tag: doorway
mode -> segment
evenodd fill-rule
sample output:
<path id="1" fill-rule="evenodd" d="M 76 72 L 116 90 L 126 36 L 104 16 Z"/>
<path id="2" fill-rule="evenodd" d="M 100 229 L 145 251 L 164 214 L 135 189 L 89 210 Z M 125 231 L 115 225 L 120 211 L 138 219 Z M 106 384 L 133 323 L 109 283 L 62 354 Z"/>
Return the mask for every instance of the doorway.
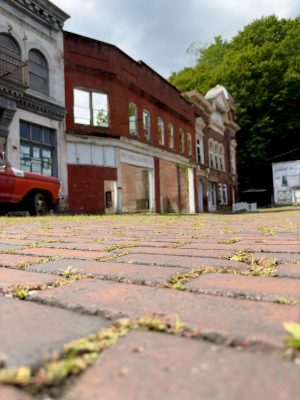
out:
<path id="1" fill-rule="evenodd" d="M 198 212 L 202 212 L 204 211 L 203 206 L 203 186 L 200 178 L 198 181 L 197 189 L 198 199 Z"/>

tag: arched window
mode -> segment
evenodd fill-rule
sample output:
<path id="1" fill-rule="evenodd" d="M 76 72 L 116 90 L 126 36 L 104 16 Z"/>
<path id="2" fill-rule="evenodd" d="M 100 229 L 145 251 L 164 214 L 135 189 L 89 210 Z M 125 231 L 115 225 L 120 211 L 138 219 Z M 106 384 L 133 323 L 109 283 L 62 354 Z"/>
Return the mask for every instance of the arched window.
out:
<path id="1" fill-rule="evenodd" d="M 165 144 L 165 140 L 164 125 L 164 120 L 163 122 L 162 118 L 158 117 L 157 122 L 158 138 L 160 146 Z"/>
<path id="2" fill-rule="evenodd" d="M 192 156 L 192 140 L 191 133 L 188 132 L 187 135 L 187 144 L 188 156 Z"/>
<path id="3" fill-rule="evenodd" d="M 224 150 L 224 146 L 221 144 L 220 143 L 219 150 L 219 163 L 220 169 L 221 171 L 225 171 L 225 167 Z"/>
<path id="4" fill-rule="evenodd" d="M 179 146 L 180 153 L 184 153 L 185 151 L 185 134 L 183 129 L 181 127 L 179 130 L 179 134 L 180 140 L 179 145 L 180 147 Z"/>
<path id="5" fill-rule="evenodd" d="M 218 146 L 217 141 L 216 143 L 215 141 L 214 150 L 214 167 L 217 169 L 221 168 L 219 166 Z"/>
<path id="6" fill-rule="evenodd" d="M 209 166 L 212 168 L 214 168 L 214 164 L 213 149 L 213 142 L 210 138 L 209 143 Z"/>
<path id="7" fill-rule="evenodd" d="M 169 123 L 168 126 L 168 134 L 169 144 L 169 148 L 174 148 L 174 127 L 172 123 Z"/>
<path id="8" fill-rule="evenodd" d="M 22 69 L 21 56 L 20 49 L 16 41 L 10 35 L 4 34 L 0 34 L 0 75 L 1 77 L 18 83 L 22 83 Z"/>
<path id="9" fill-rule="evenodd" d="M 39 51 L 35 50 L 30 50 L 29 55 L 29 86 L 32 90 L 36 91 L 45 95 L 49 94 L 48 70 L 48 66 L 47 62 L 45 58 Z"/>
<path id="10" fill-rule="evenodd" d="M 0 34 L 0 45 L 1 51 L 14 57 L 19 58 L 20 58 L 20 52 L 19 47 L 15 41 L 11 36 L 4 34 Z"/>
<path id="11" fill-rule="evenodd" d="M 130 134 L 135 135 L 137 135 L 138 131 L 138 118 L 137 107 L 135 103 L 131 102 L 129 104 L 129 128 Z"/>

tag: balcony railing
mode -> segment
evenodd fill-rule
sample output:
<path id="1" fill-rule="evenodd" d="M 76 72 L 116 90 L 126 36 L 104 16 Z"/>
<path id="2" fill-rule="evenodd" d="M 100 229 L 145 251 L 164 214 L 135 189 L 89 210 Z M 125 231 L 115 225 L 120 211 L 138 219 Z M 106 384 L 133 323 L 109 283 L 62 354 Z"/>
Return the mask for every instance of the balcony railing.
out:
<path id="1" fill-rule="evenodd" d="M 2 53 L 0 56 L 0 78 L 11 82 L 23 87 L 27 86 L 28 80 L 28 75 L 27 62 Z"/>

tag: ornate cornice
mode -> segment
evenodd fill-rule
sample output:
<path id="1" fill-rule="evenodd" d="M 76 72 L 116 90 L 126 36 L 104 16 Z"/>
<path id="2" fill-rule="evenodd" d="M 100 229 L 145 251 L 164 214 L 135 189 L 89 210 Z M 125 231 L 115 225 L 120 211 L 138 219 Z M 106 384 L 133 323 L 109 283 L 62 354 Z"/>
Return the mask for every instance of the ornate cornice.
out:
<path id="1" fill-rule="evenodd" d="M 2 95 L 8 98 L 13 99 L 19 98 L 23 97 L 24 93 L 23 91 L 18 89 L 13 86 L 8 85 L 6 81 L 4 84 L 3 84 L 0 79 L 0 96 Z"/>
<path id="2" fill-rule="evenodd" d="M 63 29 L 64 23 L 70 16 L 63 11 L 47 0 L 6 0 L 10 3 L 22 9 L 26 14 L 33 15 L 35 19 L 38 19 L 41 23 L 49 25 L 54 29 L 58 31 Z"/>
<path id="3" fill-rule="evenodd" d="M 56 120 L 61 120 L 65 117 L 66 111 L 64 107 L 46 101 L 46 100 L 34 98 L 32 95 L 25 94 L 23 98 L 17 100 L 17 105 L 19 108 L 27 110 Z"/>
<path id="4" fill-rule="evenodd" d="M 17 109 L 16 104 L 16 102 L 8 98 L 0 96 L 0 137 L 7 139 L 9 131 L 9 127 L 13 119 L 15 113 Z"/>

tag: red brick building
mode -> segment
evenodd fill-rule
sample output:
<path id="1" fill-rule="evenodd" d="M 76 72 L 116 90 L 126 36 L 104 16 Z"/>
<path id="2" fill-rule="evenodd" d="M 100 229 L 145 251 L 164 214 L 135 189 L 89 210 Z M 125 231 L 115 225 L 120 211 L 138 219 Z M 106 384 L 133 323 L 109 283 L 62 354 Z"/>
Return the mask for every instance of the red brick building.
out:
<path id="1" fill-rule="evenodd" d="M 71 33 L 65 32 L 65 68 L 67 121 L 68 197 L 70 212 L 102 212 L 109 209 L 116 211 L 129 211 L 148 210 L 154 212 L 195 212 L 194 172 L 196 167 L 195 158 L 194 111 L 192 105 L 173 86 L 142 62 L 136 62 L 115 46 Z"/>
<path id="2" fill-rule="evenodd" d="M 213 211 L 229 206 L 236 190 L 236 183 L 230 161 L 235 132 L 238 127 L 233 121 L 234 105 L 227 91 L 219 88 L 208 94 L 208 100 L 195 91 L 185 96 L 143 62 L 136 62 L 115 46 L 65 31 L 64 36 L 65 59 L 66 127 L 68 178 L 68 203 L 70 212 L 125 212 L 140 211 L 163 212 L 180 212 Z"/>
<path id="3" fill-rule="evenodd" d="M 197 165 L 196 174 L 196 179 L 197 211 L 219 211 L 231 209 L 232 204 L 238 200 L 238 188 L 236 158 L 236 141 L 235 136 L 239 126 L 234 122 L 235 114 L 235 107 L 233 99 L 224 87 L 219 85 L 211 89 L 204 97 L 196 91 L 186 93 L 185 96 L 191 101 L 194 106 L 195 112 L 196 158 Z"/>

